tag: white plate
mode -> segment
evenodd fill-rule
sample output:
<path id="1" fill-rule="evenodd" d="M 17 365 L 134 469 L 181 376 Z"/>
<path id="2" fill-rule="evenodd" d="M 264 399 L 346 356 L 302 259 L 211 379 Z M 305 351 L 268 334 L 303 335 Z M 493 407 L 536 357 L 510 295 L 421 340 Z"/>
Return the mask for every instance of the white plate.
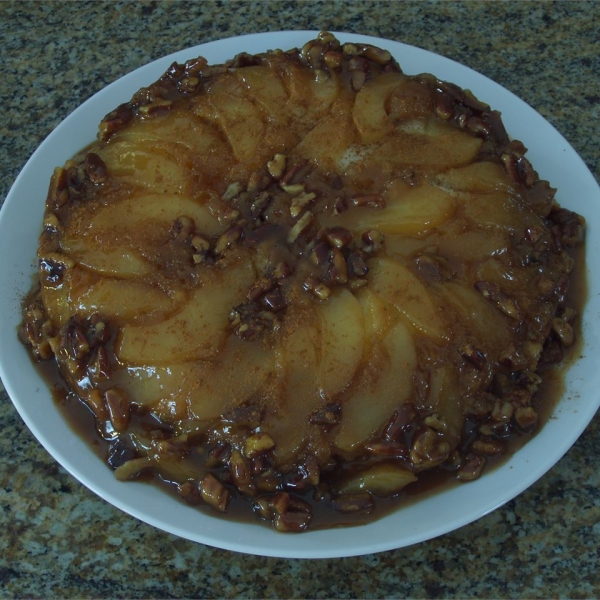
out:
<path id="1" fill-rule="evenodd" d="M 121 483 L 84 442 L 71 431 L 55 408 L 48 390 L 15 335 L 20 319 L 20 300 L 30 287 L 48 183 L 53 170 L 94 139 L 99 121 L 113 108 L 129 99 L 135 91 L 157 79 L 173 61 L 181 62 L 202 55 L 211 63 L 223 61 L 242 51 L 254 53 L 269 49 L 299 47 L 318 33 L 297 31 L 257 34 L 212 42 L 173 54 L 143 67 L 109 85 L 78 108 L 51 133 L 26 164 L 7 197 L 0 215 L 0 254 L 2 261 L 0 284 L 0 376 L 21 417 L 49 453 L 78 480 L 109 503 L 147 523 L 187 539 L 225 549 L 268 556 L 310 558 L 352 556 L 403 547 L 438 536 L 476 520 L 515 497 L 548 471 L 567 451 L 590 422 L 600 403 L 600 371 L 597 360 L 600 336 L 600 279 L 597 273 L 589 273 L 589 298 L 583 317 L 584 343 L 582 357 L 569 371 L 566 380 L 567 389 L 554 414 L 542 431 L 500 468 L 484 475 L 480 480 L 434 495 L 365 526 L 284 536 L 258 523 L 243 524 L 212 517 L 182 504 L 154 487 L 138 483 Z M 578 155 L 558 132 L 533 109 L 504 88 L 467 67 L 424 50 L 391 41 L 364 36 L 339 33 L 339 40 L 371 43 L 390 50 L 407 74 L 427 72 L 471 90 L 501 112 L 509 134 L 515 132 L 529 149 L 529 157 L 540 175 L 559 189 L 557 197 L 561 204 L 584 215 L 588 223 L 587 256 L 600 256 L 600 188 Z"/>

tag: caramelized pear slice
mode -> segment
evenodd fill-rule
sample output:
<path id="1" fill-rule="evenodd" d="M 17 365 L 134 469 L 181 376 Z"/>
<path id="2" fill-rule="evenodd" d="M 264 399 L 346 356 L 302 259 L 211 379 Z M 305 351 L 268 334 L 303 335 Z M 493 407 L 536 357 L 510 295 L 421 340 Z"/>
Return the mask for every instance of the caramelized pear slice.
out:
<path id="1" fill-rule="evenodd" d="M 406 321 L 418 331 L 439 343 L 447 342 L 450 334 L 450 328 L 445 318 L 444 309 L 430 293 L 425 286 L 413 272 L 400 262 L 389 258 L 377 258 L 370 260 L 370 267 L 369 278 L 372 289 L 379 295 L 381 299 L 394 305 Z"/>
<path id="2" fill-rule="evenodd" d="M 335 486 L 336 492 L 342 494 L 364 492 L 369 492 L 379 496 L 385 497 L 394 495 L 411 483 L 417 481 L 417 476 L 412 472 L 406 468 L 400 465 L 392 463 L 382 463 L 370 467 L 343 480 Z"/>
<path id="3" fill-rule="evenodd" d="M 249 97 L 260 106 L 269 120 L 284 120 L 287 115 L 286 106 L 288 99 L 288 95 L 280 78 L 274 70 L 264 66 L 248 66 L 235 72 L 236 76 L 248 90 Z"/>
<path id="4" fill-rule="evenodd" d="M 405 76 L 399 73 L 385 73 L 365 83 L 356 96 L 352 113 L 354 122 L 364 144 L 370 144 L 378 141 L 393 130 L 393 124 L 390 119 L 386 107 L 392 92 L 402 84 Z"/>
<path id="5" fill-rule="evenodd" d="M 186 196 L 180 195 L 153 194 L 147 195 L 133 196 L 100 210 L 90 223 L 89 232 L 94 235 L 103 230 L 112 231 L 130 230 L 132 235 L 135 236 L 144 231 L 144 222 L 152 220 L 161 222 L 166 231 L 170 230 L 171 225 L 178 217 L 185 216 L 193 219 L 197 232 L 207 236 L 213 236 L 222 233 L 224 228 L 212 214 L 201 204 Z"/>
<path id="6" fill-rule="evenodd" d="M 148 141 L 142 144 L 124 140 L 120 141 L 117 139 L 98 151 L 98 154 L 104 162 L 111 177 L 116 178 L 125 183 L 145 188 L 155 193 L 173 194 L 184 193 L 188 188 L 191 170 L 189 164 L 166 150 L 164 141 L 153 143 Z"/>
<path id="7" fill-rule="evenodd" d="M 253 168 L 257 168 L 272 156 L 272 152 L 261 143 L 265 129 L 265 125 L 258 110 L 247 97 L 247 90 L 232 73 L 221 77 L 209 85 L 208 99 L 212 106 L 217 122 L 229 143 L 236 158 L 241 162 Z"/>
<path id="8" fill-rule="evenodd" d="M 509 245 L 508 237 L 498 230 L 478 230 L 474 229 L 455 236 L 441 236 L 437 241 L 440 254 L 460 263 L 462 262 L 482 260 L 495 254 L 501 254 L 506 250 Z M 389 241 L 386 237 L 386 247 L 389 248 Z"/>
<path id="9" fill-rule="evenodd" d="M 184 303 L 185 295 L 174 294 L 170 296 L 158 287 L 134 281 L 104 278 L 94 282 L 80 294 L 71 294 L 70 302 L 73 311 L 83 316 L 88 316 L 94 313 L 99 313 L 112 322 L 132 319 L 142 315 L 154 313 L 169 313 L 176 309 L 179 303 Z"/>
<path id="10" fill-rule="evenodd" d="M 350 453 L 360 449 L 369 438 L 390 419 L 394 411 L 411 397 L 413 386 L 413 373 L 417 363 L 416 353 L 412 337 L 404 324 L 399 320 L 392 328 L 381 344 L 374 347 L 371 360 L 358 377 L 356 384 L 356 391 L 342 404 L 342 420 L 334 440 L 335 446 L 341 451 Z"/>
<path id="11" fill-rule="evenodd" d="M 545 226 L 538 216 L 531 212 L 523 210 L 518 198 L 504 190 L 484 193 L 470 193 L 460 197 L 464 202 L 464 216 L 474 223 L 492 230 L 497 229 L 515 233 L 519 235 L 529 226 L 543 231 Z"/>
<path id="12" fill-rule="evenodd" d="M 318 327 L 307 319 L 304 324 L 294 329 L 283 341 L 280 358 L 284 377 L 284 393 L 281 404 L 277 407 L 272 423 L 266 425 L 265 430 L 270 432 L 276 443 L 274 454 L 276 461 L 281 464 L 293 458 L 301 449 L 307 439 L 309 418 L 311 413 L 324 402 L 319 390 L 319 384 L 314 374 L 318 373 L 319 365 L 317 349 L 320 335 Z"/>
<path id="13" fill-rule="evenodd" d="M 193 118 L 191 113 L 183 115 L 177 112 L 166 114 L 159 119 L 137 120 L 132 123 L 124 130 L 116 135 L 113 140 L 127 141 L 141 145 L 146 142 L 157 143 L 165 142 L 174 144 L 184 150 L 185 156 L 191 159 L 201 159 L 207 157 L 212 153 L 219 154 L 222 158 L 227 157 L 228 153 L 227 145 L 215 128 L 197 118 Z"/>
<path id="14" fill-rule="evenodd" d="M 504 170 L 500 164 L 487 161 L 482 161 L 459 168 L 451 169 L 443 173 L 438 173 L 433 179 L 433 183 L 445 189 L 478 193 L 486 193 L 500 190 L 509 191 L 513 191 L 513 186 L 508 179 Z"/>
<path id="15" fill-rule="evenodd" d="M 339 77 L 334 72 L 330 78 L 316 78 L 313 71 L 305 69 L 298 64 L 287 62 L 281 64 L 281 75 L 282 81 L 288 95 L 288 103 L 286 107 L 293 116 L 301 122 L 310 125 L 327 113 L 340 94 L 340 84 Z"/>
<path id="16" fill-rule="evenodd" d="M 365 341 L 369 344 L 369 348 L 375 343 L 385 337 L 397 319 L 396 313 L 395 309 L 388 304 L 382 301 L 380 297 L 372 290 L 368 286 L 358 289 L 356 296 L 360 303 L 363 312 L 365 328 Z"/>
<path id="17" fill-rule="evenodd" d="M 450 305 L 458 313 L 459 317 L 456 322 L 462 324 L 463 332 L 455 328 L 455 334 L 474 335 L 479 349 L 494 356 L 509 343 L 511 332 L 507 321 L 497 309 L 483 298 L 479 292 L 472 288 L 453 282 L 447 282 L 435 285 L 438 292 Z"/>
<path id="18" fill-rule="evenodd" d="M 423 234 L 441 225 L 453 216 L 456 205 L 456 200 L 440 189 L 426 183 L 407 191 L 402 189 L 398 186 L 391 186 L 384 196 L 386 206 L 382 209 L 363 207 L 354 207 L 338 215 L 325 217 L 323 221 L 325 226 L 336 224 L 354 231 L 361 232 L 371 229 L 377 229 L 386 234 L 399 234 L 413 236 Z"/>
<path id="19" fill-rule="evenodd" d="M 68 237 L 61 238 L 61 246 L 64 252 L 81 266 L 106 276 L 117 276 L 123 278 L 130 278 L 139 277 L 151 273 L 153 269 L 151 265 L 132 249 L 123 247 L 109 247 L 94 238 L 87 236 L 76 236 Z"/>
<path id="20" fill-rule="evenodd" d="M 245 293 L 254 279 L 254 273 L 251 265 L 243 264 L 233 268 L 228 268 L 206 272 L 206 280 L 202 286 L 194 290 L 188 303 L 178 313 L 159 323 L 137 324 L 125 324 L 116 340 L 115 351 L 119 361 L 130 364 L 155 365 L 173 363 L 196 359 L 207 359 L 215 356 L 222 347 L 230 329 L 228 317 L 232 309 L 244 299 Z"/>
<path id="21" fill-rule="evenodd" d="M 222 350 L 214 359 L 162 366 L 129 366 L 114 377 L 120 386 L 136 403 L 152 409 L 162 421 L 171 422 L 184 419 L 205 421 L 219 418 L 225 411 L 241 405 L 271 385 L 270 376 L 275 367 L 273 355 L 265 349 L 259 341 L 244 341 L 231 335 Z"/>
<path id="22" fill-rule="evenodd" d="M 320 360 L 318 366 L 317 377 L 321 394 L 326 399 L 332 398 L 351 383 L 362 359 L 365 339 L 365 332 L 363 312 L 359 301 L 348 291 L 342 288 L 339 292 L 332 296 L 323 304 L 318 307 L 321 326 Z"/>
<path id="23" fill-rule="evenodd" d="M 347 101 L 341 100 L 332 107 L 332 112 L 320 120 L 316 126 L 307 133 L 297 147 L 295 151 L 300 157 L 312 160 L 324 170 L 336 171 L 337 162 L 340 158 L 354 142 L 355 134 Z"/>
<path id="24" fill-rule="evenodd" d="M 384 139 L 383 144 L 370 156 L 375 164 L 386 165 L 390 172 L 396 167 L 404 167 L 408 166 L 438 172 L 454 167 L 464 166 L 472 162 L 479 151 L 483 140 L 461 131 L 449 124 L 440 122 L 433 118 L 425 122 L 419 120 L 403 122 L 401 128 L 397 127 L 393 136 Z"/>

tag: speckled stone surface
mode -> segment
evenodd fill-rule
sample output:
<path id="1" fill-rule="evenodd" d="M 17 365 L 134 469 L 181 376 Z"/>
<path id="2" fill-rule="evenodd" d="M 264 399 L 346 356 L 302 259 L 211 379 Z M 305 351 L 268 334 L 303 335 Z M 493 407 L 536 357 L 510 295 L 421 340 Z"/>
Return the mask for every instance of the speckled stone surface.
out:
<path id="1" fill-rule="evenodd" d="M 590 598 L 600 596 L 599 552 L 600 530 L 600 416 L 595 418 L 578 442 L 550 472 L 526 492 L 493 513 L 453 533 L 410 548 L 355 558 L 315 561 L 283 560 L 244 556 L 199 545 L 165 534 L 128 516 L 93 495 L 56 464 L 31 435 L 2 390 L 0 406 L 0 597 L 93 597 L 356 598 L 375 597 Z M 0 45 L 2 60 L 0 135 L 0 200 L 4 199 L 17 174 L 33 151 L 58 123 L 87 98 L 117 78 L 158 57 L 203 42 L 245 33 L 286 29 L 328 29 L 374 35 L 416 45 L 457 60 L 494 79 L 528 102 L 565 136 L 600 180 L 600 2 L 373 2 L 361 1 L 197 2 L 0 2 Z"/>

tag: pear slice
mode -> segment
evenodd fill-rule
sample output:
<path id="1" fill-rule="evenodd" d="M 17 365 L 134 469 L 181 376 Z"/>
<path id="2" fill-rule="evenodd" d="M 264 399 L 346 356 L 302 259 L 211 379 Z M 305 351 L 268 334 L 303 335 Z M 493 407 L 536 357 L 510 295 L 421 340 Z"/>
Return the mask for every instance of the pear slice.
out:
<path id="1" fill-rule="evenodd" d="M 464 215 L 472 222 L 490 229 L 502 230 L 520 235 L 528 226 L 544 230 L 545 226 L 538 216 L 532 212 L 523 210 L 517 197 L 504 190 L 485 193 L 472 193 L 464 194 L 460 198 L 464 203 Z"/>
<path id="2" fill-rule="evenodd" d="M 152 265 L 145 260 L 137 253 L 130 248 L 122 247 L 110 247 L 89 236 L 69 237 L 65 236 L 61 240 L 61 246 L 64 252 L 81 266 L 107 276 L 117 276 L 121 278 L 134 278 L 149 274 L 153 271 Z"/>
<path id="3" fill-rule="evenodd" d="M 365 350 L 369 353 L 371 347 L 379 340 L 383 339 L 387 334 L 397 318 L 395 309 L 388 304 L 382 301 L 378 295 L 367 286 L 357 290 L 356 296 L 360 303 L 363 312 L 365 332 Z"/>
<path id="4" fill-rule="evenodd" d="M 339 77 L 333 71 L 330 78 L 315 79 L 314 71 L 305 69 L 301 65 L 290 62 L 281 64 L 281 78 L 288 96 L 288 101 L 286 108 L 299 121 L 311 126 L 317 120 L 329 112 L 330 108 L 340 95 L 340 84 Z"/>
<path id="5" fill-rule="evenodd" d="M 235 72 L 236 77 L 241 81 L 248 91 L 249 97 L 259 105 L 265 113 L 269 120 L 284 120 L 286 117 L 286 106 L 288 99 L 288 95 L 280 78 L 274 70 L 264 66 L 248 66 Z"/>
<path id="6" fill-rule="evenodd" d="M 222 156 L 228 153 L 227 145 L 221 137 L 217 130 L 207 123 L 198 118 L 193 118 L 192 112 L 185 115 L 176 112 L 167 114 L 159 119 L 135 120 L 125 129 L 114 136 L 113 140 L 128 141 L 140 145 L 149 142 L 153 144 L 166 142 L 184 150 L 186 157 L 191 158 L 195 157 L 202 158 L 212 153 L 216 153 Z"/>
<path id="7" fill-rule="evenodd" d="M 505 191 L 513 191 L 514 189 L 503 168 L 500 164 L 487 161 L 482 161 L 459 168 L 451 169 L 443 173 L 437 173 L 433 179 L 434 184 L 446 189 L 478 193 L 484 193 L 502 190 Z"/>
<path id="8" fill-rule="evenodd" d="M 334 439 L 335 447 L 344 452 L 351 453 L 359 449 L 379 429 L 385 425 L 397 408 L 410 399 L 413 388 L 413 374 L 417 364 L 416 352 L 411 334 L 402 322 L 398 321 L 392 328 L 381 344 L 374 348 L 370 363 L 365 367 L 356 383 L 356 391 L 342 404 L 342 421 Z"/>
<path id="9" fill-rule="evenodd" d="M 125 324 L 116 340 L 115 351 L 118 359 L 124 363 L 142 365 L 158 365 L 214 357 L 222 347 L 229 332 L 229 324 L 228 317 L 233 307 L 243 301 L 247 289 L 254 280 L 254 273 L 251 264 L 243 264 L 236 267 L 206 272 L 206 280 L 202 286 L 194 290 L 188 303 L 176 314 L 158 323 L 138 324 Z"/>
<path id="10" fill-rule="evenodd" d="M 312 322 L 309 317 L 303 325 L 294 329 L 283 341 L 281 348 L 281 357 L 285 390 L 273 417 L 265 427 L 275 441 L 274 457 L 278 463 L 282 464 L 293 458 L 301 449 L 307 438 L 310 414 L 323 404 L 316 375 L 319 367 L 318 354 L 317 350 L 320 336 L 317 324 Z"/>
<path id="11" fill-rule="evenodd" d="M 352 121 L 347 101 L 341 99 L 332 109 L 332 113 L 324 117 L 306 134 L 295 150 L 299 156 L 315 161 L 325 171 L 330 170 L 335 172 L 338 161 L 347 150 L 354 142 L 356 133 Z"/>
<path id="12" fill-rule="evenodd" d="M 394 132 L 394 136 L 385 138 L 382 144 L 371 156 L 375 164 L 387 166 L 387 170 L 392 171 L 394 167 L 399 168 L 408 166 L 437 173 L 455 167 L 467 165 L 474 160 L 482 144 L 483 140 L 464 132 L 449 124 L 440 122 L 433 118 L 424 123 L 420 120 L 402 122 L 402 127 L 397 127 Z"/>
<path id="13" fill-rule="evenodd" d="M 335 216 L 326 216 L 322 221 L 324 226 L 338 225 L 357 232 L 363 232 L 369 229 L 377 229 L 385 234 L 400 234 L 410 236 L 415 236 L 423 234 L 441 225 L 453 216 L 456 206 L 456 200 L 444 191 L 429 184 L 425 183 L 406 192 L 397 186 L 393 186 L 384 194 L 385 202 L 385 208 L 377 209 L 365 207 L 354 207 Z"/>
<path id="14" fill-rule="evenodd" d="M 123 182 L 148 189 L 155 193 L 161 193 L 172 194 L 185 193 L 190 183 L 191 165 L 179 156 L 174 155 L 168 151 L 164 141 L 153 143 L 149 141 L 142 143 L 115 139 L 97 152 L 104 162 L 111 177 L 117 178 Z"/>
<path id="15" fill-rule="evenodd" d="M 411 471 L 400 465 L 392 463 L 380 463 L 372 466 L 358 473 L 344 479 L 335 486 L 336 492 L 342 494 L 352 493 L 369 492 L 379 496 L 391 496 L 397 493 L 411 483 L 417 481 L 417 476 Z"/>
<path id="16" fill-rule="evenodd" d="M 276 369 L 273 354 L 267 351 L 259 341 L 244 341 L 234 336 L 229 336 L 223 350 L 211 360 L 194 361 L 166 366 L 129 366 L 118 375 L 115 380 L 134 402 L 153 409 L 162 420 L 169 421 L 184 419 L 192 419 L 201 421 L 217 419 L 227 410 L 242 404 L 270 385 L 270 374 Z"/>
<path id="17" fill-rule="evenodd" d="M 445 343 L 449 340 L 450 328 L 446 320 L 443 306 L 437 300 L 428 290 L 416 275 L 400 262 L 389 258 L 371 258 L 369 277 L 373 291 L 377 293 L 383 301 L 390 303 L 397 308 L 404 320 L 418 331 L 439 343 Z"/>
<path id="18" fill-rule="evenodd" d="M 499 230 L 473 230 L 463 232 L 455 236 L 441 236 L 436 241 L 441 255 L 459 263 L 482 260 L 491 256 L 497 253 L 502 254 L 505 249 L 509 246 L 509 239 Z M 389 252 L 389 239 L 386 237 L 386 247 Z"/>
<path id="19" fill-rule="evenodd" d="M 71 293 L 70 303 L 73 311 L 78 314 L 88 316 L 94 313 L 99 313 L 105 318 L 115 322 L 132 319 L 146 314 L 157 313 L 167 314 L 174 311 L 180 302 L 184 301 L 185 295 L 168 295 L 160 288 L 139 282 L 116 279 L 108 279 L 104 278 L 96 281 L 81 293 L 76 295 Z"/>
<path id="20" fill-rule="evenodd" d="M 393 91 L 400 86 L 406 77 L 399 73 L 385 73 L 365 83 L 356 96 L 352 115 L 357 129 L 364 144 L 371 144 L 381 139 L 393 130 L 393 124 L 390 119 L 386 107 L 389 99 Z"/>
<path id="21" fill-rule="evenodd" d="M 247 91 L 235 75 L 229 74 L 221 77 L 210 84 L 207 96 L 216 116 L 216 121 L 223 132 L 231 147 L 235 156 L 240 162 L 253 168 L 257 168 L 272 156 L 272 152 L 261 143 L 265 130 L 265 125 L 258 110 L 246 96 Z"/>
<path id="22" fill-rule="evenodd" d="M 465 331 L 456 333 L 466 333 L 475 337 L 479 349 L 495 357 L 500 350 L 506 347 L 510 340 L 511 334 L 510 328 L 506 320 L 498 310 L 483 298 L 481 294 L 473 288 L 454 282 L 447 282 L 436 285 L 437 291 L 444 299 L 459 315 L 458 323 L 462 323 Z"/>
<path id="23" fill-rule="evenodd" d="M 326 399 L 332 398 L 351 383 L 362 359 L 365 339 L 364 317 L 360 302 L 354 297 L 352 293 L 342 288 L 339 292 L 331 296 L 328 301 L 318 307 L 321 324 L 320 360 L 318 365 L 317 378 L 322 396 Z"/>
<path id="24" fill-rule="evenodd" d="M 173 221 L 182 216 L 186 216 L 193 219 L 198 232 L 206 236 L 213 236 L 222 233 L 224 228 L 212 214 L 201 204 L 186 196 L 180 195 L 158 194 L 147 195 L 133 196 L 100 210 L 92 220 L 89 227 L 90 233 L 95 234 L 102 230 L 116 231 L 125 229 L 130 230 L 134 235 L 138 232 L 144 231 L 144 222 L 152 220 L 159 221 L 168 232 Z"/>

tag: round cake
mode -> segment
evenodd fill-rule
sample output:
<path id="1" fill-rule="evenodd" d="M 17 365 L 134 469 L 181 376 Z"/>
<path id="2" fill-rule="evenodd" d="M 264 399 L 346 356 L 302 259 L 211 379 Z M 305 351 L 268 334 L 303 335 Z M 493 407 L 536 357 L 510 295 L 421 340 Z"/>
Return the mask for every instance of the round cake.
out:
<path id="1" fill-rule="evenodd" d="M 511 451 L 513 439 L 536 430 L 548 392 L 540 393 L 548 364 L 558 363 L 573 344 L 576 313 L 566 295 L 584 231 L 584 219 L 555 203 L 555 190 L 534 171 L 522 143 L 508 137 L 499 114 L 467 91 L 428 74 L 408 77 L 387 51 L 365 44 L 342 43 L 326 31 L 300 49 L 239 55 L 223 65 L 209 65 L 202 57 L 177 65 L 102 120 L 98 140 L 53 173 L 39 248 L 39 278 L 24 304 L 20 336 L 37 360 L 53 366 L 64 404 L 83 404 L 91 411 L 107 462 L 120 480 L 153 477 L 172 486 L 186 501 L 221 512 L 251 512 L 284 532 L 371 519 L 396 499 L 436 479 L 470 481 L 480 476 L 489 460 Z"/>

